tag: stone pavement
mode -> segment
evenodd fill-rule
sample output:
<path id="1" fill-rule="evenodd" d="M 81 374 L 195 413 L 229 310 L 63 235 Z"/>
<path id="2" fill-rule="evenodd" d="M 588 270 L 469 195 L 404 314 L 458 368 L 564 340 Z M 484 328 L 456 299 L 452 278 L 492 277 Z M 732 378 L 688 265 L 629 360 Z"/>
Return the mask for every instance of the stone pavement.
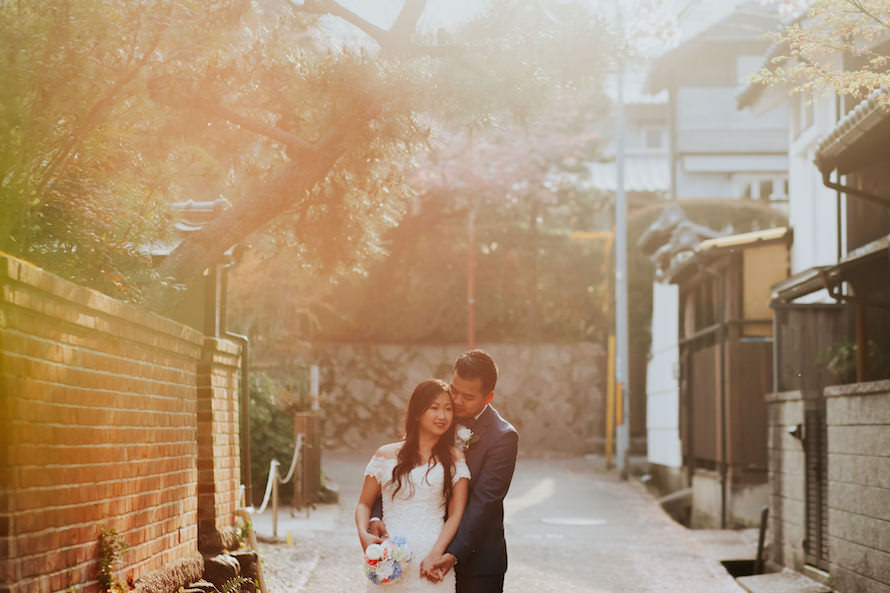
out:
<path id="1" fill-rule="evenodd" d="M 604 472 L 595 459 L 532 459 L 521 456 L 505 508 L 510 565 L 505 584 L 505 593 L 631 593 L 635 592 L 740 593 L 744 591 L 713 556 L 713 544 L 671 520 L 637 481 L 621 482 L 613 472 Z M 278 536 L 283 542 L 290 536 L 292 543 L 260 544 L 269 593 L 349 593 L 365 590 L 360 550 L 352 518 L 364 466 L 372 451 L 360 454 L 324 453 L 323 466 L 327 480 L 340 486 L 340 505 L 322 505 L 308 512 L 283 510 L 279 513 Z M 254 518 L 255 531 L 264 540 L 272 537 L 271 511 Z M 738 546 L 732 554 L 745 553 L 746 538 L 731 543 Z"/>

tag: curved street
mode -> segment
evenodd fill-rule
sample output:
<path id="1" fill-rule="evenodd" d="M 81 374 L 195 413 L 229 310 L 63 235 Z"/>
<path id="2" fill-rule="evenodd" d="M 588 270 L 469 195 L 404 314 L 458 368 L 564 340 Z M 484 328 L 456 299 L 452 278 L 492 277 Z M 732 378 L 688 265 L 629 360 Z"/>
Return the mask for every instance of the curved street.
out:
<path id="1" fill-rule="evenodd" d="M 506 593 L 634 593 L 675 592 L 694 593 L 738 593 L 743 591 L 702 544 L 697 534 L 672 521 L 637 481 L 621 482 L 614 472 L 601 471 L 601 460 L 521 457 L 505 507 L 510 563 L 505 585 Z M 287 510 L 280 511 L 278 534 L 284 540 L 290 531 L 293 544 L 261 544 L 269 593 L 352 593 L 365 589 L 359 548 L 352 521 L 352 513 L 367 455 L 325 453 L 323 465 L 326 476 L 340 487 L 341 503 L 290 516 Z M 271 517 L 269 511 L 255 521 L 258 534 L 271 536 Z"/>

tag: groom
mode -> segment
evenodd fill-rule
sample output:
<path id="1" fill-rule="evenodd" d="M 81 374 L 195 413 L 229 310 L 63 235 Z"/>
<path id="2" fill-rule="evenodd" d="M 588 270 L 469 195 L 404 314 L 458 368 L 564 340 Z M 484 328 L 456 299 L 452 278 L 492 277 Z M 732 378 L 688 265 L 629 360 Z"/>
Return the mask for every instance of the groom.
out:
<path id="1" fill-rule="evenodd" d="M 473 433 L 464 443 L 466 461 L 471 473 L 468 501 L 456 534 L 442 557 L 435 563 L 433 571 L 444 574 L 453 567 L 456 573 L 456 593 L 502 593 L 507 564 L 507 555 L 503 521 L 504 512 L 503 501 L 512 480 L 518 450 L 518 432 L 490 405 L 498 375 L 497 366 L 487 353 L 478 349 L 463 353 L 456 359 L 451 385 L 456 421 L 470 429 Z M 370 530 L 382 538 L 386 531 L 382 521 L 374 521 Z"/>

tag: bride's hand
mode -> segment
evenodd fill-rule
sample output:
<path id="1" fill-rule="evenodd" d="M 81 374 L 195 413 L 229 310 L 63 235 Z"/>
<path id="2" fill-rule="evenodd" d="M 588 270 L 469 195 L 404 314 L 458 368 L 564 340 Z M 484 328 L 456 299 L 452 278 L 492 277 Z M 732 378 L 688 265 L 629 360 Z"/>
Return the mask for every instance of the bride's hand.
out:
<path id="1" fill-rule="evenodd" d="M 382 542 L 382 539 L 366 531 L 364 532 L 360 532 L 359 534 L 362 550 L 365 551 L 369 545 Z"/>
<path id="2" fill-rule="evenodd" d="M 420 574 L 422 578 L 425 578 L 433 583 L 437 583 L 443 579 L 444 575 L 440 569 L 433 568 L 438 558 L 431 554 L 422 561 L 420 565 Z"/>
<path id="3" fill-rule="evenodd" d="M 369 524 L 368 532 L 377 537 L 384 539 L 388 538 L 388 533 L 386 529 L 385 522 L 381 519 L 371 520 Z"/>

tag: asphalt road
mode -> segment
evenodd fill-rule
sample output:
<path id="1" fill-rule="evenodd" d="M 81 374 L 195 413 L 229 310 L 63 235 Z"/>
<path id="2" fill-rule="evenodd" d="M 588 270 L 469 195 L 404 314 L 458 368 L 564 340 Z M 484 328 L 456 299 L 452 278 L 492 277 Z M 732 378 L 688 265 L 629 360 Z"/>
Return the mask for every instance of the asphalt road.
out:
<path id="1" fill-rule="evenodd" d="M 638 482 L 621 482 L 613 472 L 599 471 L 599 464 L 585 459 L 534 459 L 520 458 L 505 507 L 509 562 L 505 585 L 505 593 L 631 593 L 635 592 L 736 593 L 743 591 L 716 561 L 707 557 L 690 531 L 672 521 Z M 269 593 L 352 593 L 365 590 L 360 550 L 352 520 L 352 513 L 368 454 L 325 454 L 323 465 L 326 476 L 340 487 L 341 504 L 290 517 L 279 515 L 279 538 L 290 532 L 293 544 L 263 545 Z M 268 521 L 256 520 L 258 533 L 269 529 Z"/>

